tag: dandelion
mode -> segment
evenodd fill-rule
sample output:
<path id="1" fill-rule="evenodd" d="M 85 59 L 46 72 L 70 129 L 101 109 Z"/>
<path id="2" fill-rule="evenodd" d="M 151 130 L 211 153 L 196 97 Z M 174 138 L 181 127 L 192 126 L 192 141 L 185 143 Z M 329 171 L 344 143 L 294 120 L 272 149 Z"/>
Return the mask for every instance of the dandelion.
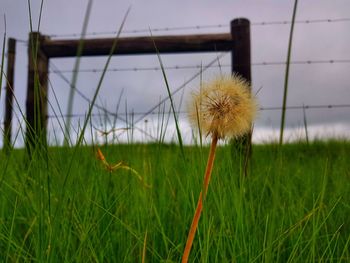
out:
<path id="1" fill-rule="evenodd" d="M 212 140 L 205 173 L 204 178 L 203 188 L 200 193 L 199 198 L 188 236 L 182 259 L 183 263 L 188 262 L 188 258 L 190 253 L 193 241 L 203 207 L 203 200 L 206 196 L 212 171 L 217 143 L 219 139 L 238 137 L 243 135 L 251 130 L 252 122 L 255 116 L 257 107 L 255 100 L 250 93 L 249 84 L 242 78 L 235 75 L 233 76 L 221 76 L 215 79 L 211 82 L 205 83 L 199 92 L 193 95 L 193 100 L 189 107 L 189 118 L 192 124 L 199 129 L 200 135 L 204 133 L 211 136 Z"/>
<path id="2" fill-rule="evenodd" d="M 255 115 L 256 109 L 256 105 L 255 100 L 251 97 L 249 89 L 249 84 L 243 79 L 237 76 L 221 76 L 208 83 L 204 83 L 199 92 L 193 95 L 193 102 L 189 106 L 189 118 L 193 125 L 197 127 L 208 135 L 211 134 L 213 138 L 216 136 L 220 139 L 238 137 L 248 132 L 251 128 L 252 121 Z"/>

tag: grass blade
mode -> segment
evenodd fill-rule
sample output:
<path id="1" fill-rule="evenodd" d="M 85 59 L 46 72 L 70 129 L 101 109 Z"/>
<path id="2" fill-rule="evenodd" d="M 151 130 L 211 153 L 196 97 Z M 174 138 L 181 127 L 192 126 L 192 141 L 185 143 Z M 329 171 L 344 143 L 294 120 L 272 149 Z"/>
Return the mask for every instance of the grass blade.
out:
<path id="1" fill-rule="evenodd" d="M 309 144 L 308 128 L 306 114 L 305 106 L 303 103 L 303 119 L 305 134 L 307 144 Z"/>
<path id="2" fill-rule="evenodd" d="M 161 68 L 164 81 L 165 81 L 166 87 L 172 110 L 175 122 L 178 139 L 180 147 L 181 153 L 185 161 L 184 147 L 183 149 L 183 142 L 179 126 L 178 121 L 178 119 L 175 108 L 171 91 L 170 90 L 169 85 L 165 71 L 160 55 L 159 51 L 154 40 L 155 39 L 152 39 L 157 55 Z M 152 38 L 152 33 L 151 36 Z"/>
<path id="3" fill-rule="evenodd" d="M 283 102 L 282 107 L 281 124 L 280 129 L 280 133 L 279 144 L 281 145 L 283 142 L 283 137 L 285 121 L 286 104 L 287 98 L 288 89 L 289 73 L 290 60 L 291 56 L 292 43 L 294 27 L 296 14 L 298 0 L 295 0 L 291 25 L 290 35 L 289 38 L 288 49 L 286 65 L 285 79 L 284 84 Z"/>
<path id="4" fill-rule="evenodd" d="M 67 115 L 66 126 L 65 125 L 64 145 L 68 145 L 70 136 L 69 132 L 71 123 L 71 118 L 73 107 L 74 98 L 76 85 L 78 77 L 78 72 L 80 64 L 80 61 L 84 46 L 84 39 L 86 35 L 87 29 L 88 24 L 92 8 L 92 0 L 89 0 L 86 11 L 84 20 L 83 27 L 79 44 L 77 51 L 77 56 L 74 67 L 71 84 L 70 87 L 70 91 L 68 99 Z"/>
<path id="5" fill-rule="evenodd" d="M 5 50 L 6 42 L 6 18 L 4 15 L 4 25 L 5 29 L 3 39 L 2 50 L 1 61 L 0 78 L 0 100 L 1 98 L 2 87 L 2 83 L 4 64 Z"/>

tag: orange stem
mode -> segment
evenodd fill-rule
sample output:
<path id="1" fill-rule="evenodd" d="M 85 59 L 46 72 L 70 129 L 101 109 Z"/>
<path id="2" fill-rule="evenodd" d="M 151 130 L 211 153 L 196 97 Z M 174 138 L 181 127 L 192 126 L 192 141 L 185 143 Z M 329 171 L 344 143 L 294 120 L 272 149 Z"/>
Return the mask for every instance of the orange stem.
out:
<path id="1" fill-rule="evenodd" d="M 209 154 L 205 173 L 203 187 L 202 191 L 200 193 L 195 212 L 189 232 L 184 252 L 182 258 L 182 263 L 187 263 L 192 246 L 195 235 L 202 210 L 203 206 L 203 195 L 205 200 L 211 176 L 214 161 L 215 157 L 215 153 L 218 140 L 218 136 L 214 133 L 212 140 Z M 203 192 L 204 194 L 201 193 Z"/>

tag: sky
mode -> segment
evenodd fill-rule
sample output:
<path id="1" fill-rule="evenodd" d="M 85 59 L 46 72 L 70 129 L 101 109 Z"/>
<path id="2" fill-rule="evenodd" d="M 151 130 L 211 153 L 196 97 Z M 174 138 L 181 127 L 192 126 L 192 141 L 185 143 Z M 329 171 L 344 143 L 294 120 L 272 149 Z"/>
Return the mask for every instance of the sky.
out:
<path id="1" fill-rule="evenodd" d="M 117 31 L 127 10 L 131 8 L 124 27 L 125 31 L 121 36 L 136 36 L 149 35 L 149 29 L 156 35 L 174 35 L 212 33 L 228 33 L 230 21 L 241 16 L 251 21 L 252 91 L 256 94 L 260 107 L 281 107 L 285 74 L 285 65 L 255 65 L 265 62 L 286 62 L 290 24 L 262 24 L 273 21 L 291 21 L 294 1 L 280 0 L 224 0 L 220 1 L 198 0 L 189 1 L 183 0 L 172 1 L 158 0 L 138 1 L 94 0 L 92 6 L 87 32 L 113 32 Z M 314 23 L 295 23 L 291 61 L 345 61 L 333 63 L 290 64 L 287 106 L 318 105 L 336 105 L 349 104 L 350 100 L 349 80 L 350 38 L 349 32 L 350 18 L 350 2 L 346 0 L 299 0 L 296 16 L 297 21 L 330 19 L 332 22 Z M 137 71 L 110 71 L 105 76 L 97 102 L 102 107 L 114 112 L 119 104 L 118 112 L 131 122 L 139 119 L 138 113 L 146 112 L 168 95 L 161 71 L 152 70 L 146 71 Z M 0 0 L 0 15 L 6 17 L 6 36 L 18 39 L 15 78 L 15 95 L 21 108 L 25 110 L 25 103 L 27 72 L 27 40 L 31 21 L 33 30 L 37 31 L 41 1 L 37 0 L 30 1 L 32 22 L 29 17 L 28 1 L 20 0 Z M 286 141 L 304 137 L 304 115 L 306 119 L 310 136 L 314 138 L 325 137 L 350 137 L 350 107 L 343 108 L 307 109 L 304 114 L 302 109 L 288 110 L 286 116 Z M 39 32 L 54 39 L 76 38 L 81 33 L 88 0 L 45 0 L 43 6 Z M 58 74 L 50 73 L 49 100 L 52 106 L 49 110 L 49 116 L 61 110 L 64 115 L 67 111 L 69 87 L 72 75 L 69 71 L 74 68 L 75 58 L 50 59 L 50 70 L 62 70 L 65 80 Z M 281 115 L 281 110 L 261 110 L 255 124 L 254 141 L 259 142 L 271 141 L 278 137 Z M 164 66 L 206 65 L 219 57 L 222 53 L 198 53 L 194 54 L 161 55 Z M 156 55 L 140 55 L 138 56 L 113 56 L 110 69 L 159 67 L 159 62 Z M 91 100 L 102 72 L 82 72 L 78 74 L 77 89 Z M 168 69 L 166 73 L 171 90 L 175 90 L 197 73 L 198 69 L 172 70 Z M 199 87 L 199 78 L 195 78 L 173 97 L 178 110 L 185 111 L 191 93 Z M 135 126 L 156 138 L 159 134 L 161 114 L 153 114 L 142 119 Z M 209 80 L 219 73 L 230 73 L 231 53 L 223 56 L 216 65 L 203 73 L 203 80 Z M 85 57 L 81 59 L 80 69 L 102 69 L 108 57 L 100 57 Z M 76 93 L 74 100 L 73 114 L 85 114 L 89 103 Z M 104 117 L 93 117 L 93 124 L 98 129 L 111 129 L 114 120 Z M 191 141 L 192 134 L 185 114 L 180 114 L 180 125 L 186 141 Z M 50 138 L 54 141 L 53 130 L 59 130 L 59 120 L 50 117 L 49 122 Z M 173 118 L 169 117 L 167 139 L 172 140 L 175 135 Z M 134 135 L 138 140 L 150 141 L 154 139 L 136 130 Z M 0 32 L 1 40 L 5 32 L 5 24 L 2 18 L 0 22 Z M 112 37 L 116 34 L 91 34 L 87 37 Z M 160 28 L 178 28 L 191 27 L 190 29 L 159 31 Z M 4 96 L 2 96 L 0 114 L 3 121 L 4 109 Z M 131 139 L 128 132 L 119 136 L 121 140 Z M 73 129 L 79 127 L 79 117 L 73 120 Z M 118 120 L 116 126 L 122 128 L 128 125 Z M 170 105 L 166 103 L 163 107 L 167 113 Z M 14 123 L 14 130 L 18 129 L 18 123 Z M 134 112 L 134 117 L 124 114 Z M 222 25 L 210 28 L 206 25 Z M 20 145 L 23 140 L 19 138 L 17 143 Z M 102 113 L 96 108 L 94 113 Z M 129 32 L 136 29 L 137 33 Z M 162 106 L 156 112 L 162 111 Z"/>

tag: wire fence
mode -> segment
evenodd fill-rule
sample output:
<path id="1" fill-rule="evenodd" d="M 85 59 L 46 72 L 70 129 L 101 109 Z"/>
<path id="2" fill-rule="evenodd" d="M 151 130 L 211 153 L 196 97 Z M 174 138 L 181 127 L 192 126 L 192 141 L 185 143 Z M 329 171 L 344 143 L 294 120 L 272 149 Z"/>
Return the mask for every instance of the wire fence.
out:
<path id="1" fill-rule="evenodd" d="M 58 70 L 52 70 L 48 72 L 54 74 L 69 73 L 100 73 L 105 71 L 108 72 L 124 72 L 161 71 L 163 67 L 157 66 L 151 67 L 140 67 L 110 68 L 106 69 L 100 68 L 91 68 L 75 70 L 66 69 Z M 300 60 L 290 61 L 289 64 L 298 65 L 326 64 L 346 64 L 350 63 L 350 59 L 330 59 L 328 60 Z M 197 64 L 195 65 L 180 65 L 164 66 L 163 69 L 168 70 L 179 70 L 188 69 L 186 70 L 195 69 L 200 70 L 204 65 Z M 253 66 L 279 66 L 286 65 L 286 61 L 263 61 L 261 62 L 254 62 L 250 64 Z M 231 67 L 231 64 L 214 64 L 208 68 L 217 68 L 224 67 L 226 68 Z"/>
<path id="2" fill-rule="evenodd" d="M 296 105 L 286 106 L 287 111 L 288 110 L 309 109 L 329 109 L 346 108 L 350 108 L 350 104 L 320 104 L 318 105 Z M 112 113 L 106 109 L 101 109 L 104 111 L 101 113 L 94 113 L 90 115 L 93 117 L 105 117 L 106 115 L 117 116 L 122 116 L 131 115 L 135 116 L 144 115 L 154 115 L 165 114 L 163 113 L 158 111 L 146 112 L 133 112 L 135 111 L 128 112 L 116 113 Z M 77 118 L 86 117 L 86 113 L 77 113 L 79 114 L 63 115 L 49 115 L 46 117 L 51 118 L 66 118 L 70 117 L 73 118 Z M 263 106 L 258 108 L 259 111 L 270 111 L 280 110 L 284 109 L 280 106 Z M 178 115 L 186 115 L 189 113 L 186 111 L 176 111 L 177 116 Z"/>
<path id="3" fill-rule="evenodd" d="M 200 64 L 184 65 L 173 65 L 161 67 L 157 66 L 133 67 L 113 67 L 106 70 L 101 68 L 88 68 L 76 70 L 68 69 L 60 69 L 50 60 L 50 65 L 53 69 L 49 73 L 58 75 L 70 88 L 74 88 L 77 94 L 86 102 L 91 103 L 91 99 L 79 89 L 71 86 L 71 81 L 65 75 L 65 73 L 88 73 L 115 72 L 138 72 L 168 70 L 196 70 L 198 71 L 194 74 L 179 87 L 173 91 L 172 96 L 182 90 L 192 81 L 202 74 L 206 70 L 212 68 L 226 68 L 231 67 L 231 64 L 219 64 L 220 59 L 230 52 L 219 54 L 216 58 L 205 65 Z M 146 120 L 147 115 L 154 115 L 165 114 L 155 110 L 161 105 L 167 101 L 169 97 L 163 99 L 146 111 L 138 112 L 130 112 L 116 113 L 97 103 L 95 107 L 101 112 L 92 114 L 91 117 L 97 117 L 102 118 L 107 116 L 112 116 L 126 123 L 129 116 L 136 116 L 133 120 L 133 129 L 137 130 L 148 137 L 152 137 L 149 133 L 142 128 L 135 126 L 139 121 Z M 228 29 L 230 25 L 217 24 L 215 25 L 200 25 L 177 27 L 152 28 L 151 32 L 169 32 L 185 30 L 219 29 L 221 28 Z M 308 105 L 292 105 L 285 108 L 287 110 L 296 110 L 300 109 L 305 110 L 310 109 L 314 110 L 329 109 L 350 108 L 350 104 L 313 104 Z M 350 64 L 350 59 L 337 59 L 325 59 L 295 60 L 288 63 L 295 65 L 334 64 Z M 350 22 L 350 18 L 329 18 L 325 19 L 308 19 L 295 21 L 296 24 L 302 24 L 341 23 Z M 267 26 L 290 25 L 292 21 L 263 21 L 259 22 L 252 22 L 251 26 L 257 27 L 262 26 Z M 262 66 L 281 66 L 286 65 L 286 61 L 261 61 L 251 63 L 251 66 L 259 67 Z M 59 114 L 55 114 L 57 113 L 46 116 L 50 119 L 75 118 L 83 118 L 87 115 L 83 113 L 78 113 L 69 115 Z M 112 31 L 105 31 L 103 32 L 89 32 L 83 36 L 88 36 L 114 35 L 118 32 Z M 74 37 L 81 37 L 81 33 L 73 33 L 71 34 L 53 34 L 48 36 L 53 38 Z M 132 30 L 125 30 L 121 33 L 127 34 L 149 33 L 151 29 L 136 29 Z M 276 111 L 283 109 L 279 106 L 264 106 L 259 109 L 261 111 Z M 176 115 L 186 115 L 187 111 L 177 111 Z M 17 39 L 19 43 L 27 45 L 27 40 Z"/>
<path id="4" fill-rule="evenodd" d="M 173 96 L 183 89 L 191 82 L 198 77 L 204 72 L 211 67 L 226 55 L 230 52 L 224 52 L 211 61 L 207 64 L 201 67 L 199 71 L 194 74 L 187 80 L 181 85 L 173 91 L 170 95 Z M 91 101 L 85 94 L 75 87 L 71 87 L 71 83 L 70 82 L 60 71 L 54 64 L 52 64 L 56 69 L 56 71 L 59 75 L 62 80 L 72 88 L 76 90 L 77 94 L 90 104 L 92 102 Z M 157 104 L 152 107 L 142 115 L 134 122 L 137 123 L 143 119 L 149 114 L 152 112 L 169 99 L 169 97 L 166 97 L 158 102 Z M 108 113 L 111 115 L 115 115 L 116 114 L 112 112 L 103 107 L 98 104 L 95 103 L 95 107 Z M 124 121 L 126 121 L 126 120 L 117 115 L 118 118 Z"/>
<path id="5" fill-rule="evenodd" d="M 195 30 L 212 29 L 229 28 L 229 25 L 225 24 L 215 24 L 213 25 L 198 25 L 175 27 L 148 28 L 140 29 L 123 30 L 121 34 L 132 34 L 145 33 L 154 32 L 152 33 L 159 32 L 170 32 L 174 31 Z M 350 18 L 333 18 L 315 19 L 311 19 L 299 20 L 295 21 L 295 24 L 312 24 L 327 23 L 331 23 L 350 22 Z M 280 21 L 269 21 L 251 22 L 251 26 L 268 26 L 287 25 L 291 24 L 291 21 L 284 20 Z M 84 35 L 87 36 L 93 36 L 110 35 L 114 35 L 118 33 L 117 31 L 100 31 L 98 32 L 89 32 Z M 78 37 L 81 37 L 81 33 L 73 33 L 69 34 L 54 34 L 48 35 L 53 38 Z"/>
<path id="6" fill-rule="evenodd" d="M 151 139 L 156 139 L 141 127 L 135 125 L 142 120 L 147 122 L 147 116 L 152 115 L 161 115 L 165 114 L 169 116 L 172 112 L 163 113 L 155 110 L 160 107 L 159 106 L 167 101 L 168 96 L 147 111 L 137 112 L 127 112 L 119 113 L 113 112 L 98 104 L 94 106 L 102 112 L 91 114 L 92 118 L 98 117 L 100 120 L 105 118 L 108 116 L 112 116 L 126 123 L 128 118 L 129 120 L 131 115 L 133 122 L 131 128 L 140 132 Z M 206 70 L 210 68 L 227 67 L 232 67 L 228 64 L 220 64 L 219 60 L 230 52 L 226 52 L 217 57 L 206 65 L 178 65 L 163 67 L 163 69 L 169 69 L 173 70 L 184 69 L 194 69 L 199 71 L 182 85 L 175 90 L 172 94 L 172 96 L 179 91 L 186 87 L 186 85 L 196 78 Z M 350 104 L 320 104 L 316 105 L 295 105 L 287 106 L 285 110 L 296 110 L 300 109 L 305 110 L 310 109 L 314 110 L 329 109 L 350 108 Z M 291 64 L 301 65 L 304 64 L 327 64 L 350 63 L 350 59 L 331 59 L 329 60 L 306 60 L 292 61 Z M 143 68 L 139 67 L 137 68 L 111 68 L 106 71 L 113 71 L 111 72 L 120 71 L 133 71 L 162 70 L 162 67 L 147 67 Z M 71 83 L 65 76 L 64 73 L 74 72 L 69 70 L 59 70 L 56 65 L 52 64 L 54 68 L 50 73 L 58 74 L 70 87 Z M 78 114 L 64 115 L 52 115 L 46 116 L 51 119 L 68 118 L 85 118 L 87 114 L 79 113 Z M 285 65 L 287 62 L 279 61 L 270 61 L 268 62 L 262 62 L 252 63 L 253 66 Z M 282 110 L 282 106 L 264 106 L 259 109 L 261 111 L 273 111 Z M 94 73 L 101 72 L 104 70 L 95 68 L 96 69 L 82 69 L 75 72 L 93 72 Z M 75 87 L 77 94 L 90 104 L 90 99 Z M 187 111 L 177 111 L 176 113 L 178 116 L 187 114 Z"/>
<path id="7" fill-rule="evenodd" d="M 94 138 L 95 143 L 106 143 L 106 139 L 110 143 L 120 142 L 134 140 L 140 142 L 154 142 L 160 140 L 161 134 L 159 126 L 165 125 L 168 135 L 168 141 L 176 140 L 175 131 L 168 127 L 175 121 L 171 118 L 173 113 L 170 110 L 166 112 L 152 111 L 154 112 L 124 112 L 112 114 L 105 112 L 94 113 L 90 116 L 93 120 L 91 126 L 93 132 L 95 133 Z M 288 110 L 303 110 L 304 118 L 304 127 L 299 125 L 289 128 L 288 137 L 289 139 L 293 138 L 297 140 L 302 140 L 306 136 L 308 141 L 308 128 L 310 128 L 315 138 L 321 139 L 322 133 L 315 133 L 313 127 L 306 124 L 306 110 L 335 109 L 346 108 L 350 109 L 350 104 L 321 104 L 319 105 L 294 105 L 285 107 Z M 346 128 L 336 133 L 328 128 L 322 127 L 324 136 L 337 136 L 337 138 L 348 138 Z M 188 111 L 177 111 L 178 121 L 181 126 L 182 134 L 190 134 L 191 132 L 187 127 L 180 115 L 187 115 Z M 274 140 L 273 127 L 272 130 L 266 135 L 259 133 L 259 127 L 256 142 L 265 142 Z M 64 119 L 68 117 L 73 118 L 87 118 L 87 114 L 82 114 L 61 115 L 48 115 L 47 118 L 60 119 Z M 260 107 L 258 111 L 271 111 L 282 110 L 282 107 Z M 115 117 L 124 116 L 129 121 L 117 124 L 111 117 Z M 135 116 L 145 116 L 146 114 L 150 118 L 144 118 L 142 123 L 138 124 L 134 123 Z M 193 137 L 187 139 L 187 143 L 193 143 Z M 164 125 L 159 123 L 162 118 L 163 120 Z"/>
<path id="8" fill-rule="evenodd" d="M 157 32 L 167 32 L 189 30 L 217 29 L 221 29 L 222 28 L 227 29 L 231 26 L 227 24 L 215 24 L 211 25 L 196 25 L 176 27 L 149 28 L 124 30 L 120 34 L 130 34 L 149 33 L 150 31 L 154 33 Z M 312 19 L 296 20 L 294 24 L 302 24 L 306 25 L 311 24 L 324 24 L 341 23 L 345 23 L 350 22 L 350 17 L 345 17 L 343 18 L 334 18 Z M 271 26 L 290 25 L 292 21 L 284 20 L 278 21 L 269 21 L 251 22 L 250 25 L 254 27 L 261 26 Z M 119 32 L 115 31 L 96 31 L 84 34 L 84 37 L 89 36 L 98 36 L 115 35 Z M 51 34 L 47 36 L 54 38 L 80 37 L 83 35 L 80 33 L 70 33 L 66 34 Z M 23 39 L 15 39 L 20 43 L 27 45 L 28 41 Z"/>

